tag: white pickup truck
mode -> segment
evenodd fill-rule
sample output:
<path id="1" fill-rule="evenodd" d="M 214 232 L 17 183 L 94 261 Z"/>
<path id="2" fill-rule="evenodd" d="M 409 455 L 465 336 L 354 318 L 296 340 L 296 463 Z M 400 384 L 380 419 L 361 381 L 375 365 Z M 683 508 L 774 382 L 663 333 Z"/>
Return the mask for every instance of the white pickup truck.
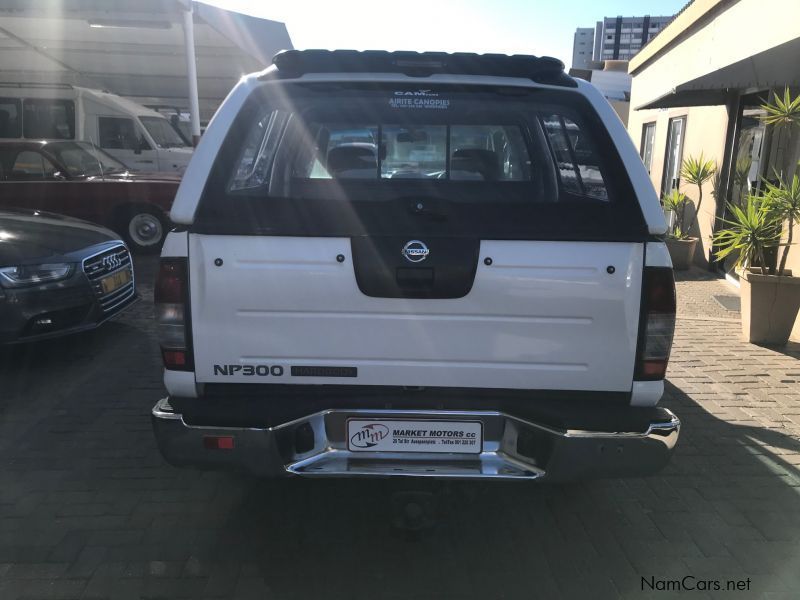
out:
<path id="1" fill-rule="evenodd" d="M 151 412 L 162 456 L 173 465 L 241 469 L 263 476 L 405 476 L 558 480 L 653 473 L 666 464 L 678 439 L 680 420 L 657 404 L 662 396 L 675 319 L 675 290 L 669 255 L 659 236 L 665 232 L 665 219 L 650 180 L 624 128 L 610 106 L 590 84 L 568 77 L 557 59 L 517 56 L 399 52 L 289 51 L 277 55 L 270 69 L 243 78 L 218 110 L 184 176 L 170 216 L 180 226 L 165 239 L 154 297 L 168 394 Z"/>

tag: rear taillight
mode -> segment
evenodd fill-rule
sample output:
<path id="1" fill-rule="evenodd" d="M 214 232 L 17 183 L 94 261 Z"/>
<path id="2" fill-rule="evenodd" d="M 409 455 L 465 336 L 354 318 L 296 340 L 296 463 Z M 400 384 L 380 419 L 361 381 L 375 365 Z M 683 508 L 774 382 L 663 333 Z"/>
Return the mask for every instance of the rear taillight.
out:
<path id="1" fill-rule="evenodd" d="M 188 275 L 187 260 L 183 258 L 162 258 L 156 280 L 154 292 L 155 314 L 158 330 L 158 336 L 165 368 L 170 370 L 193 371 L 193 358 L 190 341 L 188 315 L 189 310 L 188 299 Z"/>
<path id="2" fill-rule="evenodd" d="M 675 324 L 676 302 L 674 278 L 672 269 L 663 267 L 646 267 L 644 271 L 640 329 L 639 335 L 636 366 L 634 380 L 660 380 L 665 378 L 673 337 Z"/>

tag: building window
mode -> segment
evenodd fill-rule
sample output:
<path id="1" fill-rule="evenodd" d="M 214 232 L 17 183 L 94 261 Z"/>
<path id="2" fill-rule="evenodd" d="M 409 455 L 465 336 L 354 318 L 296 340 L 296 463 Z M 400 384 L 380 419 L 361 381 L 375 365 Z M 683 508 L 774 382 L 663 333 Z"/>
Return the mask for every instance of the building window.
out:
<path id="1" fill-rule="evenodd" d="M 680 183 L 680 173 L 682 160 L 683 144 L 685 135 L 686 121 L 686 116 L 674 118 L 669 120 L 664 170 L 661 189 L 662 195 L 668 194 L 671 190 L 679 188 Z"/>
<path id="2" fill-rule="evenodd" d="M 640 145 L 640 155 L 648 174 L 651 172 L 656 126 L 655 122 L 643 124 L 641 144 Z"/>

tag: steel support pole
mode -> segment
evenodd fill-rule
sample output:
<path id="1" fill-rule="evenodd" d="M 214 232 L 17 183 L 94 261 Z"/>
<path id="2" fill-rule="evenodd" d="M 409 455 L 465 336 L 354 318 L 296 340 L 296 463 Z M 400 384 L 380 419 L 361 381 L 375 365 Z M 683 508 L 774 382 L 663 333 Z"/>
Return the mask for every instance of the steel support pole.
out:
<path id="1" fill-rule="evenodd" d="M 187 72 L 188 84 L 192 140 L 194 146 L 198 145 L 200 138 L 200 126 L 199 103 L 196 62 L 194 40 L 193 14 L 192 3 L 188 2 L 183 12 L 184 26 L 185 51 L 187 64 Z"/>

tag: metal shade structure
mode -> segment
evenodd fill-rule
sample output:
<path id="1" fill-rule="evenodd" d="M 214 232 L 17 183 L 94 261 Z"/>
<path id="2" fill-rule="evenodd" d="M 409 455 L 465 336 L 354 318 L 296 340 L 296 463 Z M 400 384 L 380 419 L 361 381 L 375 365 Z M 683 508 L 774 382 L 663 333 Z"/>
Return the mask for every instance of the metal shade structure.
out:
<path id="1" fill-rule="evenodd" d="M 669 92 L 643 105 L 637 106 L 635 110 L 679 107 L 723 105 L 729 100 L 731 92 L 746 92 L 786 86 L 800 86 L 800 69 L 797 64 L 800 53 L 800 38 L 796 38 L 747 58 L 728 65 L 677 86 Z M 786 68 L 792 65 L 796 68 Z"/>
<path id="2" fill-rule="evenodd" d="M 102 89 L 130 98 L 142 104 L 172 106 L 186 110 L 189 106 L 184 16 L 189 6 L 193 6 L 193 30 L 201 118 L 207 120 L 241 75 L 266 68 L 276 52 L 293 47 L 284 23 L 252 17 L 197 2 L 191 4 L 176 0 L 4 0 L 0 4 L 0 81 L 16 83 L 64 83 Z"/>

